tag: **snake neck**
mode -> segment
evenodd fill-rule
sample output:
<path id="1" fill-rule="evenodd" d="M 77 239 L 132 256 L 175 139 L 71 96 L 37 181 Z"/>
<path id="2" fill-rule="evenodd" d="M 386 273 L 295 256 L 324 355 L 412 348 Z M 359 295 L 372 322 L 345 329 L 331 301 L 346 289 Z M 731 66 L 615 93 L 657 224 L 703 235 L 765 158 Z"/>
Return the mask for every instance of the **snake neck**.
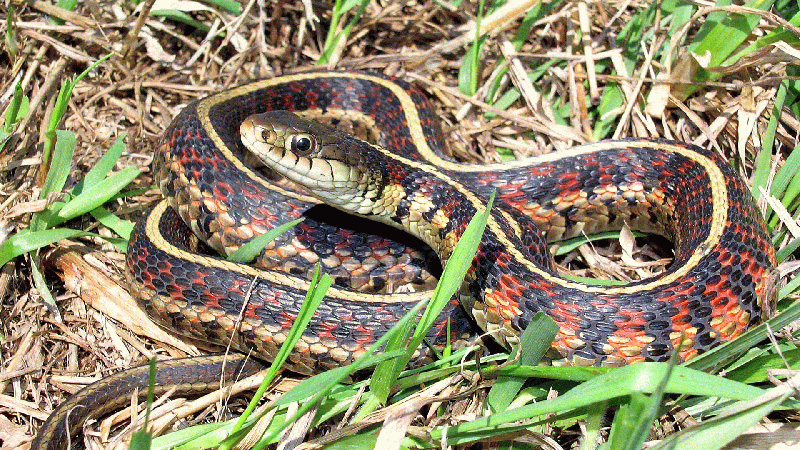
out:
<path id="1" fill-rule="evenodd" d="M 362 175 L 358 193 L 353 193 L 349 201 L 337 205 L 342 209 L 404 230 L 417 237 L 430 246 L 441 257 L 443 264 L 449 259 L 456 244 L 463 234 L 471 218 L 478 212 L 459 187 L 446 182 L 431 173 L 430 169 L 423 169 L 389 158 L 376 161 L 374 156 L 368 161 L 361 161 L 361 167 L 367 168 Z M 340 195 L 340 200 L 350 195 Z"/>
<path id="2" fill-rule="evenodd" d="M 457 242 L 482 202 L 476 199 L 474 194 L 434 166 L 401 156 L 337 130 L 318 124 L 285 111 L 272 111 L 248 117 L 240 126 L 243 144 L 257 157 L 274 170 L 324 202 L 347 212 L 366 217 L 402 229 L 419 238 L 433 248 L 444 262 L 450 257 Z"/>

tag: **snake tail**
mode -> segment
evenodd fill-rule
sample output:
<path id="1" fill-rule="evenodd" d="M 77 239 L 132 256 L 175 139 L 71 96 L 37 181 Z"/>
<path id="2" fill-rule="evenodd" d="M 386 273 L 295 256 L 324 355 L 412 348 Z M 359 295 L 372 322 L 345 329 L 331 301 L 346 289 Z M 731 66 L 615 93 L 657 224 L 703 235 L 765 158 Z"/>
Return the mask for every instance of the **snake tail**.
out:
<path id="1" fill-rule="evenodd" d="M 104 378 L 101 383 L 90 384 L 59 405 L 43 424 L 33 441 L 30 448 L 36 450 L 56 450 L 76 447 L 76 445 L 68 445 L 72 436 L 76 435 L 87 420 L 98 418 L 108 413 L 130 404 L 130 396 L 138 389 L 138 395 L 141 400 L 146 396 L 150 378 L 150 366 L 148 364 L 126 370 Z M 154 395 L 161 395 L 173 389 L 176 395 L 198 394 L 209 392 L 237 379 L 251 375 L 264 368 L 262 364 L 239 354 L 224 355 L 217 354 L 198 357 L 176 359 L 157 362 L 155 376 Z M 187 373 L 185 369 L 188 363 L 199 369 Z"/>

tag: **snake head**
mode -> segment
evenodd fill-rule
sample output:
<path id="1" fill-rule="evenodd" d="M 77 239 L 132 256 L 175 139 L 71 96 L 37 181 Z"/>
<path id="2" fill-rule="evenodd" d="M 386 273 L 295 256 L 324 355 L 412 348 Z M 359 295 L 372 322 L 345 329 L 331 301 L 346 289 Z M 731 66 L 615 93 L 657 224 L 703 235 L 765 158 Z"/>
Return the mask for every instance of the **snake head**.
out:
<path id="1" fill-rule="evenodd" d="M 384 176 L 379 170 L 370 169 L 381 165 L 365 164 L 365 160 L 381 155 L 370 144 L 351 135 L 285 111 L 272 111 L 250 116 L 239 126 L 243 144 L 268 167 L 304 188 L 311 194 L 330 204 L 354 213 L 368 215 L 374 214 L 369 192 L 382 183 Z"/>

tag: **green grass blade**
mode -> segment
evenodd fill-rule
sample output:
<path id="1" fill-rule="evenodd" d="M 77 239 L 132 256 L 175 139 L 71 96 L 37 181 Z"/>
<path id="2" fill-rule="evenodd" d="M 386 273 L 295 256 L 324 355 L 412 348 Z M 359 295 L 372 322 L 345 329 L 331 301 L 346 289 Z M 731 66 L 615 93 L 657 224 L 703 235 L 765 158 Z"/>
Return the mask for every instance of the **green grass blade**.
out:
<path id="1" fill-rule="evenodd" d="M 334 48 L 338 42 L 336 38 L 336 30 L 343 14 L 346 12 L 342 6 L 342 0 L 335 0 L 331 13 L 331 17 L 326 35 L 326 38 L 323 44 L 322 51 L 323 55 L 329 52 L 332 52 L 332 48 Z M 328 61 L 320 58 L 319 64 L 323 64 Z"/>
<path id="2" fill-rule="evenodd" d="M 83 192 L 85 186 L 92 186 L 102 181 L 113 169 L 125 149 L 124 140 L 127 134 L 121 134 L 118 138 L 105 153 L 86 174 L 73 188 L 70 192 L 74 197 Z"/>
<path id="3" fill-rule="evenodd" d="M 578 382 L 587 381 L 607 373 L 614 369 L 606 367 L 593 367 L 563 366 L 559 367 L 553 366 L 511 366 L 496 369 L 497 373 L 507 376 L 514 376 L 524 378 L 537 378 Z M 491 371 L 490 368 L 485 370 Z"/>
<path id="4" fill-rule="evenodd" d="M 751 192 L 757 201 L 760 198 L 761 192 L 759 188 L 766 188 L 767 183 L 772 164 L 772 153 L 775 134 L 779 120 L 781 110 L 786 99 L 787 87 L 787 83 L 780 83 L 774 102 L 772 114 L 769 120 L 767 128 L 764 133 L 762 141 L 762 146 L 759 152 L 756 160 Z M 769 209 L 764 216 L 769 217 Z"/>
<path id="5" fill-rule="evenodd" d="M 637 392 L 628 397 L 628 408 L 626 412 L 620 419 L 620 424 L 617 428 L 615 439 L 609 438 L 610 448 L 619 448 L 625 450 L 636 450 L 641 449 L 649 434 L 651 428 L 657 417 L 663 400 L 664 392 L 678 360 L 678 352 L 674 352 L 667 364 L 667 369 L 657 387 L 649 397 Z M 617 420 L 616 415 L 611 429 L 613 430 Z"/>
<path id="6" fill-rule="evenodd" d="M 229 261 L 241 263 L 248 263 L 254 260 L 269 243 L 287 231 L 303 221 L 303 218 L 299 218 L 271 229 L 266 233 L 253 239 L 247 243 L 243 245 L 228 257 Z"/>
<path id="7" fill-rule="evenodd" d="M 436 319 L 444 308 L 460 288 L 466 274 L 474 259 L 489 217 L 496 193 L 492 193 L 485 209 L 477 213 L 471 220 L 461 237 L 445 266 L 441 277 L 433 293 L 429 304 L 420 318 L 412 337 L 409 341 L 405 334 L 392 341 L 397 345 L 405 345 L 406 353 L 403 357 L 381 364 L 377 367 L 371 381 L 370 390 L 367 401 L 354 420 L 359 419 L 387 400 L 390 388 L 411 359 Z M 394 350 L 388 346 L 386 350 Z"/>
<path id="8" fill-rule="evenodd" d="M 10 237 L 0 245 L 0 267 L 13 258 L 28 252 L 34 251 L 40 248 L 50 245 L 63 239 L 68 239 L 81 236 L 97 236 L 94 234 L 80 230 L 68 229 L 57 229 L 26 232 L 20 232 Z"/>
<path id="9" fill-rule="evenodd" d="M 585 422 L 585 426 L 586 430 L 581 439 L 581 443 L 580 450 L 593 450 L 597 448 L 596 444 L 600 436 L 608 406 L 607 402 L 599 402 L 589 406 L 587 410 L 587 416 Z M 613 435 L 613 430 L 611 432 Z"/>
<path id="10" fill-rule="evenodd" d="M 57 322 L 62 322 L 62 318 L 56 304 L 56 302 L 44 277 L 39 268 L 35 255 L 32 251 L 30 255 L 31 269 L 31 274 L 33 281 L 33 283 L 47 308 Z"/>
<path id="11" fill-rule="evenodd" d="M 257 418 L 251 417 L 243 428 L 234 435 L 232 432 L 235 421 L 220 423 L 197 425 L 158 437 L 153 442 L 153 450 L 163 450 L 175 448 L 211 448 L 219 446 L 221 441 L 228 440 L 234 442 L 241 437 L 241 433 L 247 433 Z M 348 365 L 327 371 L 306 379 L 283 395 L 272 404 L 275 409 L 284 409 L 289 403 L 305 401 L 325 390 L 328 398 L 334 396 L 333 392 L 337 388 L 350 388 L 339 383 L 353 372 Z M 264 434 L 269 434 L 275 431 L 279 433 L 291 422 L 284 412 L 278 411 Z M 366 357 L 359 365 L 361 369 L 375 365 L 381 361 L 399 356 L 403 352 L 387 353 Z M 346 410 L 355 394 L 346 397 L 347 402 L 342 410 Z M 315 404 L 316 400 L 311 399 L 310 403 Z M 321 422 L 315 417 L 315 423 Z M 321 412 L 326 405 L 321 405 Z M 333 385 L 333 389 L 325 388 Z"/>
<path id="12" fill-rule="evenodd" d="M 780 249 L 776 253 L 776 257 L 779 264 L 787 260 L 800 246 L 800 238 L 796 238 L 791 240 L 788 244 Z"/>
<path id="13" fill-rule="evenodd" d="M 760 342 L 766 339 L 768 331 L 767 324 L 773 330 L 778 330 L 782 328 L 800 317 L 800 301 L 797 301 L 779 314 L 766 322 L 758 325 L 750 329 L 735 339 L 725 343 L 701 355 L 686 362 L 683 366 L 703 371 L 719 368 L 724 363 L 737 355 L 743 354 Z M 799 276 L 794 280 L 800 280 Z"/>
<path id="14" fill-rule="evenodd" d="M 171 450 L 177 448 L 183 448 L 182 445 L 201 438 L 210 434 L 219 433 L 219 437 L 217 437 L 216 442 L 220 442 L 224 437 L 228 435 L 234 424 L 231 421 L 222 423 L 219 422 L 215 423 L 199 424 L 179 430 L 154 438 L 151 444 L 151 450 Z"/>
<path id="15" fill-rule="evenodd" d="M 424 313 L 416 330 L 413 339 L 419 345 L 441 310 L 458 291 L 475 256 L 489 218 L 496 193 L 492 193 L 484 210 L 479 212 L 473 217 L 462 235 L 451 256 L 445 265 L 440 281 L 435 288 L 431 302 L 434 307 Z"/>
<path id="16" fill-rule="evenodd" d="M 232 0 L 205 0 L 205 2 L 209 4 L 217 7 L 232 14 L 237 15 L 241 14 L 241 10 L 242 6 L 239 2 Z"/>
<path id="17" fill-rule="evenodd" d="M 149 364 L 149 380 L 146 401 L 147 408 L 146 408 L 144 424 L 141 430 L 132 433 L 129 448 L 131 450 L 151 450 L 153 438 L 152 432 L 148 428 L 149 417 L 151 412 L 151 407 L 154 401 L 154 392 L 156 373 L 156 357 L 151 357 Z"/>
<path id="18" fill-rule="evenodd" d="M 449 427 L 447 433 L 449 446 L 469 442 L 473 434 L 481 432 L 486 429 L 522 420 L 527 420 L 544 414 L 559 413 L 586 407 L 594 403 L 616 399 L 636 392 L 650 394 L 656 392 L 670 370 L 674 372 L 663 387 L 664 393 L 711 396 L 739 400 L 749 400 L 757 397 L 765 392 L 759 388 L 679 366 L 671 368 L 666 363 L 649 363 L 645 362 L 618 368 L 579 385 L 556 398 L 479 418 L 470 422 Z M 441 439 L 442 428 L 435 428 L 431 433 L 435 440 Z"/>
<path id="19" fill-rule="evenodd" d="M 780 354 L 768 354 L 756 357 L 743 366 L 731 371 L 726 374 L 726 378 L 737 381 L 750 384 L 768 381 L 767 372 L 774 369 L 786 369 L 788 363 L 788 368 L 794 370 L 800 370 L 800 349 L 796 348 L 794 349 L 785 350 Z"/>
<path id="20" fill-rule="evenodd" d="M 312 397 L 320 391 L 320 386 L 325 386 L 338 383 L 343 379 L 353 372 L 352 368 L 347 366 L 343 366 L 320 373 L 309 378 L 300 383 L 275 402 L 276 407 L 282 406 L 294 402 L 302 402 Z M 386 360 L 398 357 L 405 352 L 401 350 L 397 350 L 393 352 L 382 352 L 376 355 L 368 356 L 359 362 L 359 369 L 376 365 Z"/>
<path id="21" fill-rule="evenodd" d="M 24 96 L 23 93 L 20 82 L 16 83 L 11 102 L 7 108 L 4 117 L 4 131 L 9 133 L 13 130 L 14 126 L 20 119 L 20 109 L 21 109 Z"/>
<path id="22" fill-rule="evenodd" d="M 141 172 L 138 168 L 130 166 L 88 187 L 80 194 L 65 204 L 57 214 L 58 219 L 62 222 L 89 212 L 102 205 L 118 194 L 121 190 L 132 182 Z M 59 222 L 47 224 L 53 226 Z"/>
<path id="23" fill-rule="evenodd" d="M 779 298 L 784 298 L 793 293 L 797 291 L 800 286 L 800 276 L 796 276 L 792 280 L 783 287 L 779 292 Z M 798 317 L 800 317 L 800 313 L 798 313 Z M 780 329 L 778 328 L 772 328 L 775 329 Z"/>
<path id="24" fill-rule="evenodd" d="M 54 105 L 47 128 L 47 132 L 45 133 L 44 146 L 42 152 L 42 160 L 46 165 L 50 160 L 51 153 L 54 147 L 53 136 L 50 132 L 55 132 L 57 127 L 61 122 L 68 106 L 69 99 L 76 83 L 101 63 L 112 56 L 114 53 L 109 53 L 91 65 L 79 75 L 73 78 L 67 79 L 61 86 Z"/>
<path id="25" fill-rule="evenodd" d="M 652 422 L 647 422 L 648 428 L 643 439 L 641 436 L 640 429 L 645 420 L 650 403 L 650 397 L 638 392 L 634 392 L 628 398 L 619 408 L 615 415 L 611 427 L 606 448 L 617 450 L 629 450 L 641 448 L 642 447 L 636 447 L 636 443 L 644 440 Z"/>
<path id="26" fill-rule="evenodd" d="M 486 102 L 499 109 L 506 110 L 522 96 L 517 88 L 511 88 L 498 98 L 493 101 L 495 94 L 491 89 L 487 94 Z M 554 60 L 545 61 L 535 67 L 533 71 L 527 73 L 529 79 L 535 83 L 552 67 L 557 65 L 558 61 Z M 486 119 L 498 116 L 494 111 L 488 111 L 483 114 Z M 495 79 L 495 83 L 502 81 L 502 77 L 508 69 L 504 69 Z"/>
<path id="27" fill-rule="evenodd" d="M 771 191 L 772 195 L 779 199 L 782 205 L 786 207 L 792 215 L 796 206 L 791 205 L 800 194 L 800 144 L 791 151 L 784 164 L 774 177 Z M 770 228 L 774 228 L 780 220 L 776 213 L 769 221 Z"/>
<path id="28" fill-rule="evenodd" d="M 518 366 L 534 366 L 542 359 L 550 347 L 558 331 L 558 326 L 553 319 L 541 312 L 537 312 L 533 317 L 520 338 L 520 344 L 515 348 L 515 352 L 521 352 L 519 358 L 513 365 Z M 519 377 L 500 376 L 490 390 L 487 396 L 487 402 L 493 412 L 504 411 L 519 392 L 526 380 Z"/>
<path id="29" fill-rule="evenodd" d="M 469 49 L 462 59 L 463 63 L 459 69 L 458 80 L 459 89 L 464 94 L 472 96 L 477 92 L 478 84 L 478 75 L 480 71 L 481 60 L 480 55 L 484 40 L 480 34 L 481 20 L 484 14 L 484 0 L 479 0 L 479 10 L 476 17 L 475 32 L 475 37 Z"/>
<path id="30" fill-rule="evenodd" d="M 353 27 L 357 24 L 370 1 L 368 0 L 351 0 L 342 5 L 340 0 L 336 0 L 332 14 L 332 17 L 326 40 L 321 54 L 317 64 L 327 64 L 339 44 L 343 40 L 347 40 Z M 358 8 L 351 19 L 338 35 L 335 32 L 339 20 L 345 12 L 356 6 L 357 4 Z"/>
<path id="31" fill-rule="evenodd" d="M 798 194 L 800 194 L 800 172 L 793 177 L 782 198 L 781 199 L 781 203 L 789 210 L 790 214 L 794 214 L 796 210 L 794 206 L 793 207 L 793 202 L 798 198 Z M 800 148 L 799 146 L 795 148 Z"/>
<path id="32" fill-rule="evenodd" d="M 324 298 L 325 294 L 332 283 L 332 279 L 326 274 L 320 275 L 320 267 L 316 265 L 309 290 L 285 340 L 275 357 L 264 380 L 255 394 L 252 400 L 237 422 L 232 431 L 234 433 L 243 426 L 272 382 L 295 347 L 295 345 L 302 335 L 316 310 Z"/>
<path id="33" fill-rule="evenodd" d="M 736 410 L 703 422 L 698 426 L 682 430 L 667 437 L 650 450 L 695 450 L 699 449 L 708 450 L 719 449 L 731 442 L 744 431 L 754 425 L 788 398 L 792 392 L 785 386 L 780 386 L 770 390 L 760 397 L 750 401 L 740 402 L 735 405 Z"/>
<path id="34" fill-rule="evenodd" d="M 400 371 L 405 367 L 406 360 L 405 355 L 405 347 L 408 343 L 414 328 L 413 322 L 409 322 L 399 328 L 387 342 L 386 351 L 402 351 L 401 356 L 394 359 L 385 361 L 377 365 L 370 379 L 369 388 L 364 405 L 354 417 L 353 421 L 357 421 L 375 410 L 382 404 L 386 404 L 391 388 L 394 384 Z"/>
<path id="35" fill-rule="evenodd" d="M 207 32 L 210 30 L 210 26 L 194 18 L 185 12 L 173 9 L 162 9 L 158 10 L 151 10 L 149 15 L 152 17 L 163 17 L 173 21 L 187 25 L 203 32 Z"/>
<path id="36" fill-rule="evenodd" d="M 371 357 L 378 349 L 382 348 L 391 336 L 407 324 L 415 319 L 420 310 L 424 307 L 427 302 L 423 301 L 410 310 L 385 334 L 376 341 L 367 351 L 367 352 L 355 361 L 349 366 L 344 367 L 327 372 L 328 373 L 334 372 L 336 377 L 329 380 L 330 384 L 326 386 L 317 386 L 316 393 L 313 397 L 307 399 L 294 415 L 286 419 L 285 424 L 287 425 L 295 421 L 314 405 L 327 395 L 334 386 L 342 381 L 351 374 L 367 367 L 375 360 Z M 282 431 L 284 427 L 281 427 L 272 432 L 265 434 L 254 449 L 260 449 L 273 442 Z M 390 353 L 394 356 L 394 351 Z"/>
<path id="37" fill-rule="evenodd" d="M 14 61 L 19 53 L 19 43 L 15 31 L 15 26 L 13 18 L 13 8 L 10 4 L 7 9 L 6 28 L 4 38 L 5 49 Z"/>
<path id="38" fill-rule="evenodd" d="M 479 38 L 473 41 L 463 58 L 463 64 L 459 67 L 458 78 L 458 85 L 459 89 L 463 94 L 471 96 L 477 92 L 478 76 L 479 69 L 480 64 L 478 55 L 480 55 L 483 43 L 486 40 L 483 38 Z"/>
<path id="39" fill-rule="evenodd" d="M 75 135 L 71 131 L 58 130 L 54 132 L 55 134 L 55 151 L 44 183 L 41 190 L 40 199 L 46 198 L 48 194 L 52 193 L 61 192 L 71 171 L 71 165 L 76 143 Z"/>
<path id="40" fill-rule="evenodd" d="M 118 243 L 111 241 L 117 247 L 120 252 L 125 253 L 127 250 L 127 242 L 134 227 L 134 223 L 130 221 L 121 219 L 109 211 L 102 207 L 98 207 L 91 211 L 90 210 L 91 215 L 103 225 L 113 231 L 123 239 Z"/>
<path id="41" fill-rule="evenodd" d="M 383 336 L 378 339 L 367 351 L 363 356 L 359 358 L 350 365 L 321 374 L 313 378 L 313 384 L 306 385 L 313 388 L 314 396 L 306 399 L 300 409 L 292 416 L 285 420 L 286 425 L 293 422 L 329 393 L 331 389 L 346 378 L 350 374 L 375 363 L 375 357 L 370 356 L 383 347 L 388 340 L 403 327 L 410 322 L 414 321 L 420 310 L 424 307 L 426 302 L 421 302 L 405 314 L 402 319 Z M 274 442 L 285 426 L 281 426 L 274 429 L 264 435 L 255 448 L 261 448 Z M 382 355 L 382 357 L 397 357 L 393 351 Z M 466 268 L 471 264 L 472 258 L 471 256 L 466 263 Z M 287 399 L 278 402 L 287 401 L 292 397 L 287 395 Z M 328 382 L 327 386 L 321 382 Z M 455 287 L 460 286 L 460 281 Z M 475 218 L 471 223 L 475 223 Z M 403 352 L 403 356 L 407 355 Z"/>
<path id="42" fill-rule="evenodd" d="M 784 203 L 784 197 L 791 182 L 800 171 L 800 144 L 791 151 L 782 167 L 778 171 L 774 178 L 770 192 Z"/>
<path id="43" fill-rule="evenodd" d="M 557 241 L 558 246 L 555 251 L 554 256 L 560 256 L 572 252 L 585 243 L 594 242 L 606 239 L 613 239 L 618 240 L 620 236 L 620 231 L 609 231 L 588 235 L 583 235 L 561 241 Z M 633 237 L 642 237 L 649 236 L 645 233 L 633 231 Z"/>
<path id="44" fill-rule="evenodd" d="M 514 37 L 511 38 L 511 42 L 517 52 L 520 50 L 529 37 L 532 29 L 535 25 L 537 21 L 546 16 L 553 10 L 563 2 L 563 0 L 557 0 L 545 3 L 538 3 L 534 4 L 521 21 L 516 30 Z M 507 109 L 511 103 L 520 97 L 519 92 L 513 88 L 507 91 L 502 95 L 506 99 L 502 102 L 495 102 L 500 84 L 508 71 L 507 66 L 500 69 L 487 92 L 484 101 L 499 109 Z M 554 59 L 543 63 L 535 68 L 534 72 L 544 72 L 541 66 L 546 64 L 549 66 L 558 63 Z M 506 59 L 502 56 L 493 64 L 497 67 L 500 67 L 506 63 Z M 533 74 L 529 72 L 528 76 L 532 78 L 532 81 L 536 81 Z M 509 102 L 508 94 L 515 98 Z M 491 113 L 487 112 L 485 116 L 489 117 Z"/>

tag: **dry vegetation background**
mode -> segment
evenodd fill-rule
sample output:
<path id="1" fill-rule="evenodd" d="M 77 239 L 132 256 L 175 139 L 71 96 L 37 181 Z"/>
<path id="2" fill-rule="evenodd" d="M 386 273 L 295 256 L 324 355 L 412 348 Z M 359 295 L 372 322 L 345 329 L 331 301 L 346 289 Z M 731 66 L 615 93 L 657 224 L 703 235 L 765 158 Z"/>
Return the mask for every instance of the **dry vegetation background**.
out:
<path id="1" fill-rule="evenodd" d="M 498 160 L 497 147 L 518 157 L 563 149 L 595 140 L 600 118 L 596 111 L 609 85 L 620 86 L 626 101 L 613 112 L 605 137 L 666 136 L 724 151 L 746 176 L 752 173 L 753 162 L 769 120 L 780 79 L 792 79 L 787 70 L 800 54 L 798 48 L 770 46 L 737 64 L 687 98 L 682 95 L 686 75 L 702 61 L 689 57 L 677 42 L 671 67 L 649 56 L 652 49 L 668 44 L 677 33 L 690 38 L 705 21 L 706 13 L 692 18 L 691 27 L 675 31 L 650 25 L 634 68 L 625 67 L 617 36 L 650 2 L 636 0 L 563 2 L 538 21 L 518 51 L 510 42 L 532 2 L 514 2 L 480 24 L 488 34 L 480 56 L 478 95 L 467 95 L 458 90 L 458 73 L 473 38 L 478 5 L 472 1 L 453 6 L 414 0 L 370 2 L 346 39 L 332 51 L 326 69 L 365 69 L 398 76 L 420 86 L 440 112 L 456 158 L 476 162 Z M 151 189 L 150 166 L 154 144 L 185 103 L 224 88 L 261 78 L 317 68 L 331 18 L 330 2 L 301 3 L 261 0 L 241 4 L 241 14 L 234 14 L 214 5 L 183 1 L 147 3 L 88 1 L 69 12 L 46 1 L 35 0 L 22 3 L 7 2 L 0 10 L 11 18 L 0 27 L 7 39 L 0 57 L 0 110 L 5 110 L 18 83 L 31 103 L 0 155 L 0 231 L 6 237 L 28 227 L 33 212 L 42 211 L 59 196 L 39 197 L 50 160 L 42 160 L 45 135 L 61 84 L 110 52 L 114 55 L 76 83 L 59 129 L 72 131 L 77 141 L 67 188 L 79 181 L 105 151 L 124 134 L 125 151 L 116 168 L 135 166 L 143 172 L 126 191 L 141 190 L 106 206 L 121 219 L 134 220 L 161 195 Z M 50 412 L 65 397 L 106 374 L 144 362 L 152 355 L 177 356 L 196 353 L 196 348 L 175 339 L 138 316 L 125 289 L 122 252 L 101 238 L 83 238 L 60 242 L 41 251 L 36 258 L 57 303 L 48 307 L 34 284 L 30 258 L 20 256 L 4 266 L 0 275 L 2 355 L 0 378 L 0 440 L 5 448 L 23 447 Z M 524 97 L 502 110 L 486 104 L 484 94 L 502 67 L 512 70 L 499 84 L 505 88 L 516 86 Z M 789 108 L 782 109 L 773 151 L 785 154 L 797 145 L 800 123 Z M 611 250 L 582 248 L 582 256 L 614 271 L 620 257 Z M 111 237 L 113 233 L 87 214 L 67 225 Z M 197 29 L 170 16 L 144 14 L 148 10 L 176 9 L 203 26 Z M 768 12 L 761 14 L 760 34 L 775 28 L 781 19 Z M 621 278 L 647 275 L 640 268 L 619 269 Z M 543 70 L 535 85 L 523 73 L 539 67 Z M 554 119 L 553 110 L 561 111 L 564 121 Z M 595 75 L 597 63 L 606 68 Z"/>

